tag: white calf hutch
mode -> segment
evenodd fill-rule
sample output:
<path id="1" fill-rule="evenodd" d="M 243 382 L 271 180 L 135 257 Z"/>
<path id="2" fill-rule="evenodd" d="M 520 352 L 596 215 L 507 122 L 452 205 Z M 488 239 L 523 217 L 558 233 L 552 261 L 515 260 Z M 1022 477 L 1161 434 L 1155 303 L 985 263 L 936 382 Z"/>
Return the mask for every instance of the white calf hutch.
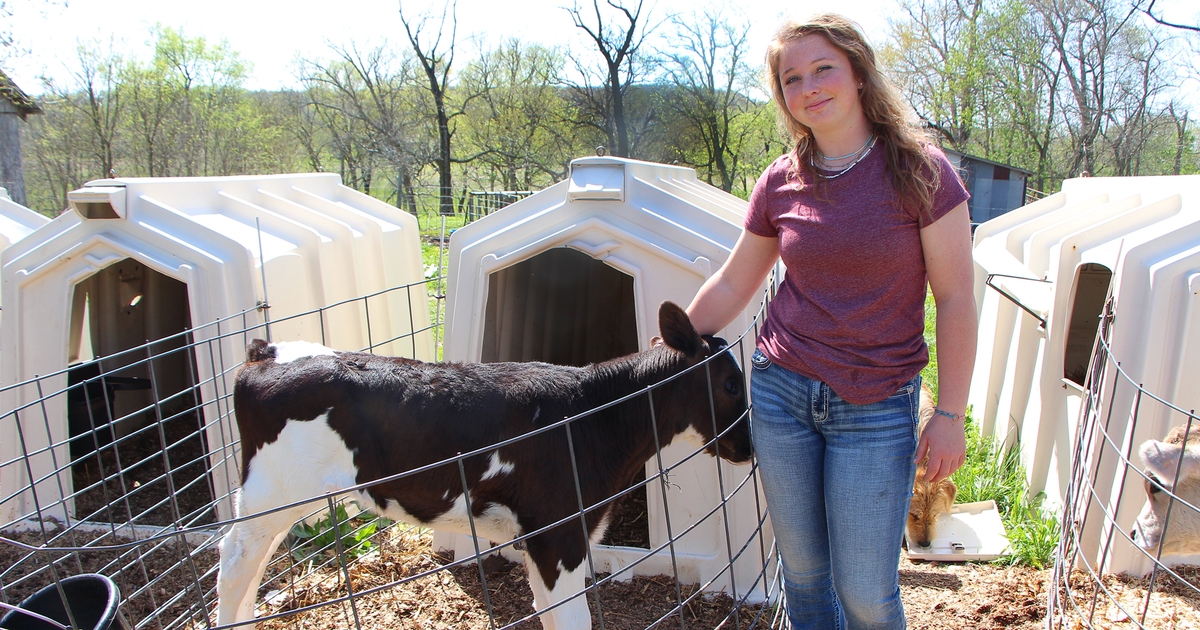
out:
<path id="1" fill-rule="evenodd" d="M 0 251 L 8 248 L 11 244 L 24 238 L 41 226 L 49 222 L 49 218 L 13 201 L 4 188 L 0 188 Z"/>
<path id="2" fill-rule="evenodd" d="M 69 194 L 70 208 L 59 217 L 23 227 L 0 257 L 0 294 L 7 312 L 0 322 L 0 488 L 0 528 L 12 535 L 39 534 L 42 547 L 0 571 L 6 594 L 55 579 L 44 547 L 85 545 L 91 558 L 113 554 L 94 569 L 122 583 L 123 607 L 135 609 L 135 623 L 175 628 L 202 625 L 216 607 L 214 549 L 229 522 L 241 464 L 231 396 L 233 377 L 251 338 L 316 341 L 335 348 L 433 360 L 436 356 L 416 219 L 392 206 L 345 188 L 334 174 L 253 177 L 96 180 Z M 612 158 L 576 159 L 567 180 L 454 232 L 450 241 L 444 358 L 453 361 L 546 361 L 580 366 L 647 349 L 658 332 L 658 305 L 668 299 L 685 307 L 705 280 L 727 259 L 740 233 L 746 202 L 698 181 L 691 169 Z M 749 604 L 763 602 L 779 592 L 772 535 L 754 469 L 707 456 L 690 443 L 672 443 L 646 465 L 644 486 L 630 491 L 646 541 L 594 544 L 591 567 L 621 580 L 666 574 Z M 324 570 L 296 554 L 309 544 L 290 540 L 271 561 L 272 575 L 255 595 L 260 610 L 281 614 L 279 580 L 305 581 Z M 721 333 L 744 368 L 752 351 L 757 301 Z M 435 532 L 432 549 L 451 548 L 460 560 L 476 553 L 470 537 Z M 344 598 L 324 592 L 320 605 L 344 605 Z M 338 551 L 337 562 L 357 563 L 359 556 Z M 174 556 L 165 566 L 153 564 L 165 549 Z"/>
<path id="3" fill-rule="evenodd" d="M 1128 530 L 1145 500 L 1141 480 L 1121 459 L 1148 438 L 1162 439 L 1170 427 L 1187 419 L 1128 387 L 1115 387 L 1116 369 L 1097 374 L 1092 363 L 1094 343 L 1106 302 L 1111 299 L 1111 355 L 1129 379 L 1149 393 L 1188 411 L 1200 405 L 1200 235 L 1200 176 L 1127 178 L 1083 178 L 1064 181 L 1062 191 L 979 226 L 975 235 L 976 300 L 980 310 L 979 350 L 969 402 L 984 431 L 1009 445 L 1019 439 L 1031 493 L 1045 491 L 1048 507 L 1060 508 L 1072 482 L 1072 454 L 1082 438 L 1086 444 L 1076 458 L 1112 518 L 1107 518 L 1096 501 L 1087 506 L 1079 550 L 1091 561 L 1099 560 L 1104 571 L 1146 572 L 1152 561 L 1121 537 Z M 1110 442 L 1076 434 L 1087 398 L 1084 388 L 1093 376 L 1105 379 L 1091 387 L 1099 393 Z M 1075 480 L 1080 507 L 1089 504 Z M 1133 454 L 1132 467 L 1142 467 Z"/>
<path id="4" fill-rule="evenodd" d="M 445 352 L 446 360 L 485 361 L 535 360 L 582 365 L 646 349 L 658 329 L 656 312 L 664 299 L 686 306 L 704 281 L 724 263 L 739 235 L 746 202 L 698 181 L 692 169 L 607 157 L 575 159 L 568 179 L 458 230 L 450 237 Z M 615 572 L 641 561 L 620 576 L 672 574 L 672 550 L 682 583 L 716 580 L 709 588 L 762 601 L 764 564 L 757 534 L 764 508 L 753 483 L 744 483 L 748 469 L 700 455 L 671 472 L 665 507 L 654 458 L 646 467 L 650 549 L 667 543 L 669 526 L 674 536 L 694 526 L 670 547 L 647 558 L 647 549 L 600 545 L 593 548 L 597 572 Z M 476 553 L 470 536 L 436 534 L 434 546 L 453 549 L 459 558 Z M 759 305 L 757 300 L 720 334 L 732 343 L 750 327 Z M 662 451 L 663 466 L 670 467 L 694 452 L 694 447 L 674 444 Z M 753 333 L 733 348 L 744 367 L 753 348 Z M 708 514 L 721 503 L 721 491 L 730 496 L 727 507 Z M 732 574 L 726 570 L 731 551 L 737 557 Z M 769 524 L 761 536 L 770 542 Z"/>
<path id="5" fill-rule="evenodd" d="M 0 250 L 6 249 L 11 244 L 22 239 L 43 225 L 49 222 L 49 218 L 24 206 L 13 201 L 5 188 L 0 188 Z"/>
<path id="6" fill-rule="evenodd" d="M 201 408 L 212 486 L 219 518 L 231 516 L 227 498 L 238 477 L 230 446 L 237 436 L 228 414 L 232 371 L 242 360 L 249 337 L 314 340 L 347 351 L 372 347 L 379 352 L 430 360 L 434 355 L 416 218 L 342 185 L 335 173 L 254 177 L 131 179 L 98 180 L 68 194 L 71 208 L 3 252 L 3 303 L 6 312 L 0 332 L 3 359 L 0 404 L 7 414 L 0 424 L 0 476 L 6 495 L 0 515 L 5 524 L 36 511 L 65 520 L 87 516 L 73 514 L 72 486 L 67 445 L 69 395 L 53 395 L 96 374 L 77 374 L 72 366 L 89 364 L 122 384 L 108 394 L 117 439 L 154 420 Z M 166 340 L 132 353 L 149 340 Z M 12 488 L 27 489 L 9 497 Z"/>

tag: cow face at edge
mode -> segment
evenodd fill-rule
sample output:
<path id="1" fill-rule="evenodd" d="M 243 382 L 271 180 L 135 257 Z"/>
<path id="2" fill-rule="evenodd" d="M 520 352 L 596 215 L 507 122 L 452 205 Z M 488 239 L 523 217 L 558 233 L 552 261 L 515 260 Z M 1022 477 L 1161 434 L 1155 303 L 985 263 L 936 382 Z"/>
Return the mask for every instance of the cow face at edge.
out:
<path id="1" fill-rule="evenodd" d="M 1188 554 L 1200 552 L 1200 513 L 1172 496 L 1167 490 L 1171 489 L 1175 496 L 1194 505 L 1200 505 L 1200 425 L 1193 426 L 1189 433 L 1187 425 L 1173 427 L 1164 441 L 1148 440 L 1141 445 L 1139 453 L 1146 467 L 1146 479 L 1144 484 L 1147 500 L 1131 532 L 1132 540 L 1149 553 L 1156 553 L 1160 545 L 1164 554 Z"/>

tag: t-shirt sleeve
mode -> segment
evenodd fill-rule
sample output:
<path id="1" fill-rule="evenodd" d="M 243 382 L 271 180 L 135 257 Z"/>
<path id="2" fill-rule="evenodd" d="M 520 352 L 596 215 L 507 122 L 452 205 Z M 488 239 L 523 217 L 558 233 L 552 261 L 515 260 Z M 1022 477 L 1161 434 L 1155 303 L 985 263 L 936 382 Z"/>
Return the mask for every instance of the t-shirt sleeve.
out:
<path id="1" fill-rule="evenodd" d="M 927 146 L 927 150 L 930 154 L 933 163 L 940 171 L 939 185 L 934 195 L 932 208 L 927 221 L 922 216 L 919 220 L 921 228 L 935 222 L 969 199 L 970 195 L 964 186 L 957 171 L 942 152 L 934 146 Z"/>
<path id="2" fill-rule="evenodd" d="M 772 172 L 776 168 L 778 161 L 767 168 L 759 178 L 750 196 L 748 208 L 743 227 L 747 231 L 759 236 L 773 238 L 778 236 L 778 230 L 771 218 L 768 191 L 770 187 L 769 182 Z"/>

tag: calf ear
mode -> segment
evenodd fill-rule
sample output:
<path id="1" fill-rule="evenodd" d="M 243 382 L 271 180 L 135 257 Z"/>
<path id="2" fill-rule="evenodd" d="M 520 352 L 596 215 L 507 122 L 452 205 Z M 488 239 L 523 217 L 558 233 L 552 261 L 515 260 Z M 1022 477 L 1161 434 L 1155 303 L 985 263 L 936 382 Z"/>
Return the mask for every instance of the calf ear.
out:
<path id="1" fill-rule="evenodd" d="M 248 363 L 262 361 L 276 357 L 275 348 L 266 341 L 261 339 L 254 339 L 248 344 L 246 362 Z"/>
<path id="2" fill-rule="evenodd" d="M 666 345 L 691 357 L 696 356 L 702 350 L 703 342 L 686 313 L 677 305 L 669 301 L 665 301 L 660 305 L 659 316 L 660 333 Z"/>
<path id="3" fill-rule="evenodd" d="M 1139 454 L 1147 467 L 1161 480 L 1165 483 L 1174 482 L 1177 468 L 1179 472 L 1179 479 L 1195 476 L 1200 476 L 1200 449 L 1192 448 L 1186 448 L 1181 444 L 1170 444 L 1154 440 L 1148 440 L 1140 446 Z M 1182 467 L 1179 466 L 1181 454 L 1183 458 Z"/>

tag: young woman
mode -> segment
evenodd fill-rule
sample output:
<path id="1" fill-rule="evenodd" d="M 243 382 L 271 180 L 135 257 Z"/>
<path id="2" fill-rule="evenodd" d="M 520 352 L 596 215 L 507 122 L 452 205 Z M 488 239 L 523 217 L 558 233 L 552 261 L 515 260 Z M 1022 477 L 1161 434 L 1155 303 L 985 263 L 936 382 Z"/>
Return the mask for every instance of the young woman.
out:
<path id="1" fill-rule="evenodd" d="M 855 24 L 840 16 L 828 14 L 784 25 L 769 46 L 767 64 L 774 100 L 795 147 L 765 170 L 752 193 L 742 235 L 727 262 L 701 289 L 687 310 L 700 333 L 712 333 L 724 328 L 753 297 L 780 257 L 788 269 L 757 339 L 751 372 L 753 438 L 784 571 L 787 609 L 793 628 L 905 628 L 898 582 L 899 553 L 917 460 L 929 456 L 927 479 L 937 482 L 961 466 L 965 455 L 963 417 L 974 360 L 977 328 L 966 192 L 952 166 L 912 120 L 909 107 L 877 68 L 874 54 Z M 940 398 L 938 412 L 918 441 L 919 372 L 929 360 L 923 335 L 926 280 L 936 300 Z"/>

